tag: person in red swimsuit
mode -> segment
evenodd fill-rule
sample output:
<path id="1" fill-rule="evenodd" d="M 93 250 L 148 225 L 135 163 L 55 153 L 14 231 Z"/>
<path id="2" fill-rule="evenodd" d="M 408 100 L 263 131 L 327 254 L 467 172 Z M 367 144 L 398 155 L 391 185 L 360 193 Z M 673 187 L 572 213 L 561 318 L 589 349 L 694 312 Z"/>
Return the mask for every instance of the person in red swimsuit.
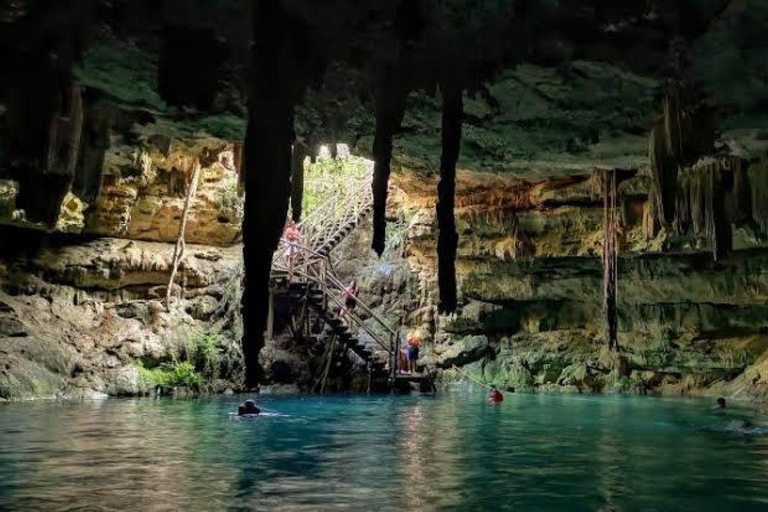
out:
<path id="1" fill-rule="evenodd" d="M 502 402 L 504 399 L 503 394 L 495 387 L 493 387 L 489 395 L 488 399 L 490 403 L 495 404 Z"/>
<path id="2" fill-rule="evenodd" d="M 299 244 L 301 240 L 301 235 L 293 220 L 290 220 L 283 233 L 283 237 L 289 245 L 288 250 L 288 269 L 289 279 L 293 279 L 293 265 L 295 257 L 299 250 Z"/>

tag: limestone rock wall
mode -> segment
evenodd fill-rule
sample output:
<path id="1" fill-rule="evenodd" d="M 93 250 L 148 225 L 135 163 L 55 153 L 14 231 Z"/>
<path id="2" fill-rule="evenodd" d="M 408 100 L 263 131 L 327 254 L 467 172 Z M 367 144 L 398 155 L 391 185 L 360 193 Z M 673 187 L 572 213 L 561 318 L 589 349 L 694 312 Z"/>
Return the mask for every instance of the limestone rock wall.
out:
<path id="1" fill-rule="evenodd" d="M 197 193 L 192 202 L 186 237 L 187 242 L 213 246 L 228 247 L 238 243 L 241 237 L 242 211 L 242 199 L 238 190 L 238 165 L 233 144 L 217 139 L 173 140 L 157 137 L 136 145 L 126 145 L 121 135 L 113 134 L 113 142 L 106 154 L 98 197 L 92 205 L 87 203 L 70 191 L 63 201 L 55 231 L 148 241 L 175 243 L 178 237 L 185 200 L 195 165 L 201 165 L 200 181 Z M 46 228 L 25 221 L 25 211 L 17 208 L 15 198 L 18 193 L 18 186 L 13 180 L 2 180 L 0 184 L 0 223 L 38 229 Z"/>
<path id="2" fill-rule="evenodd" d="M 434 180 L 407 174 L 399 175 L 393 208 L 410 221 L 405 254 L 420 293 L 406 318 L 406 330 L 420 331 L 426 340 L 425 361 L 432 368 L 449 370 L 453 365 L 465 365 L 476 377 L 505 386 L 532 390 L 617 391 L 681 393 L 727 393 L 745 396 L 768 396 L 768 376 L 757 370 L 767 354 L 768 249 L 756 231 L 735 229 L 734 245 L 740 249 L 727 259 L 714 261 L 711 252 L 698 240 L 663 232 L 654 236 L 649 230 L 649 180 L 644 171 L 627 177 L 621 186 L 622 197 L 618 299 L 623 371 L 616 373 L 616 363 L 603 347 L 602 288 L 602 204 L 594 173 L 527 181 L 490 174 L 462 172 L 457 183 L 457 222 L 460 238 L 457 268 L 462 308 L 457 316 L 443 317 L 436 315 L 436 287 Z"/>
<path id="3" fill-rule="evenodd" d="M 161 368 L 193 368 L 202 375 L 208 373 L 205 383 L 189 379 L 186 383 L 211 391 L 237 386 L 242 368 L 238 344 L 233 336 L 227 338 L 220 335 L 235 326 L 226 325 L 226 298 L 237 293 L 232 277 L 240 263 L 239 250 L 190 245 L 180 268 L 178 298 L 171 310 L 167 310 L 159 299 L 164 296 L 173 250 L 171 245 L 107 238 L 86 241 L 66 239 L 46 241 L 47 246 L 0 259 L 0 398 L 72 397 L 153 393 L 163 383 L 157 379 L 176 377 L 172 372 L 157 372 Z M 188 361 L 191 366 L 178 366 Z"/>
<path id="4" fill-rule="evenodd" d="M 202 167 L 198 192 L 192 204 L 187 233 L 187 242 L 217 246 L 230 246 L 239 240 L 242 218 L 241 199 L 238 194 L 238 174 L 232 145 L 214 139 L 198 141 L 194 147 L 174 141 L 165 149 L 153 146 L 125 155 L 119 147 L 108 153 L 102 195 L 86 216 L 84 232 L 101 235 L 151 241 L 176 242 L 185 199 L 194 166 L 199 162 Z"/>

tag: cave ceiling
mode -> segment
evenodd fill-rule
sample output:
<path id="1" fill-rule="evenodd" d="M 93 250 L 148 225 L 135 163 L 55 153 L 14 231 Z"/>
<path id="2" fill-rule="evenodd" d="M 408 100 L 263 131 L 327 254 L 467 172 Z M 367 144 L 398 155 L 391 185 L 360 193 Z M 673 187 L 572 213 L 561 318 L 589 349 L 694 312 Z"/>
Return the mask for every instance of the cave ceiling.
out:
<path id="1" fill-rule="evenodd" d="M 417 16 L 394 0 L 283 1 L 306 33 L 305 63 L 314 79 L 297 110 L 296 135 L 313 143 L 346 142 L 362 155 L 370 152 L 374 127 L 372 91 L 402 79 L 412 91 L 395 145 L 395 166 L 430 172 L 439 166 L 441 109 L 437 84 L 449 76 L 467 90 L 460 168 L 529 176 L 576 172 L 597 167 L 637 168 L 648 164 L 648 133 L 659 112 L 659 96 L 670 79 L 691 83 L 716 113 L 720 142 L 752 157 L 762 156 L 768 141 L 768 42 L 763 33 L 768 23 L 768 3 L 762 0 L 606 1 L 507 0 L 420 2 Z M 73 74 L 81 85 L 108 101 L 119 114 L 113 127 L 128 145 L 164 139 L 219 138 L 242 141 L 246 127 L 248 83 L 264 79 L 249 72 L 252 35 L 248 2 L 231 0 L 93 1 Z M 38 20 L 28 19 L 39 2 L 6 0 L 2 4 L 0 42 L 5 48 L 0 75 L 7 77 L 44 42 L 45 29 Z M 4 126 L 8 102 L 12 101 L 8 79 L 0 79 L 0 127 Z M 59 24 L 55 12 L 45 20 Z"/>

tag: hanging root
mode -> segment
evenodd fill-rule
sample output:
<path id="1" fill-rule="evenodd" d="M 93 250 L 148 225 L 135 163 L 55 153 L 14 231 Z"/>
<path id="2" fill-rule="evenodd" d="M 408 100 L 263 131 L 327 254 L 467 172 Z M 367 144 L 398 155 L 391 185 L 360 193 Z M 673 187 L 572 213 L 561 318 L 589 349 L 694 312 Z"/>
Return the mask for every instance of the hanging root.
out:
<path id="1" fill-rule="evenodd" d="M 196 159 L 194 163 L 193 173 L 189 182 L 180 226 L 179 233 L 172 260 L 172 268 L 166 292 L 166 308 L 170 309 L 172 293 L 175 278 L 182 260 L 185 254 L 186 245 L 185 238 L 189 215 L 191 208 L 192 202 L 195 197 L 197 192 L 201 169 L 200 161 Z"/>
<path id="2" fill-rule="evenodd" d="M 610 351 L 618 351 L 617 294 L 617 277 L 618 271 L 617 262 L 618 230 L 619 226 L 618 213 L 618 194 L 617 173 L 614 169 L 603 173 L 604 221 L 603 263 L 604 277 L 604 310 L 606 326 L 606 341 Z"/>

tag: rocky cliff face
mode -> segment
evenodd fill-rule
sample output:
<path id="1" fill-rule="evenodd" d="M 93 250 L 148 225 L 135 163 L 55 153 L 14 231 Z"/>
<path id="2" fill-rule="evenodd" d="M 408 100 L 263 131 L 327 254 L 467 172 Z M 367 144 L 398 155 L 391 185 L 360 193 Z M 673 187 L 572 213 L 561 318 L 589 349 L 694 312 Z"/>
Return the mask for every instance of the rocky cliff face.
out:
<path id="1" fill-rule="evenodd" d="M 0 397 L 13 399 L 37 397 L 76 397 L 102 394 L 129 395 L 154 393 L 157 389 L 174 387 L 203 388 L 202 377 L 206 374 L 205 389 L 220 390 L 237 385 L 241 364 L 237 343 L 220 335 L 227 316 L 222 310 L 228 296 L 237 293 L 231 280 L 239 265 L 238 250 L 195 246 L 188 246 L 188 256 L 182 263 L 177 282 L 184 290 L 168 311 L 160 300 L 167 286 L 173 247 L 165 244 L 103 238 L 90 241 L 49 240 L 44 248 L 5 257 L 0 267 Z M 192 371 L 191 378 L 175 374 L 186 370 Z M 22 240 L 26 235 L 15 233 Z"/>
<path id="2" fill-rule="evenodd" d="M 457 267 L 462 307 L 457 315 L 448 317 L 436 315 L 434 181 L 409 174 L 398 175 L 397 206 L 410 221 L 407 248 L 408 265 L 425 293 L 417 296 L 418 304 L 405 319 L 409 328 L 427 337 L 425 364 L 451 373 L 450 367 L 468 365 L 475 376 L 498 385 L 528 390 L 615 391 L 679 393 L 730 393 L 765 396 L 768 386 L 760 369 L 768 356 L 765 332 L 768 250 L 754 230 L 735 229 L 734 246 L 738 248 L 731 257 L 716 261 L 702 240 L 649 231 L 649 179 L 643 172 L 630 174 L 622 187 L 618 297 L 621 356 L 619 361 L 604 348 L 602 279 L 603 205 L 593 173 L 540 180 L 521 180 L 502 175 L 465 172 L 459 175 L 457 193 L 457 221 L 460 237 Z M 749 171 L 756 180 L 767 171 L 762 162 L 756 162 Z"/>
<path id="3" fill-rule="evenodd" d="M 4 244 L 0 253 L 0 398 L 142 394 L 178 389 L 216 391 L 241 385 L 242 359 L 237 339 L 239 318 L 234 305 L 239 298 L 240 240 L 242 220 L 242 200 L 237 189 L 239 184 L 237 146 L 224 140 L 202 137 L 188 139 L 151 136 L 127 143 L 127 132 L 111 131 L 104 134 L 113 140 L 103 154 L 103 167 L 95 179 L 91 205 L 84 201 L 90 197 L 75 186 L 63 198 L 54 227 L 32 222 L 18 202 L 19 182 L 13 179 L 0 180 L 0 234 L 15 243 Z M 187 250 L 175 282 L 174 294 L 180 297 L 167 309 L 163 301 L 171 272 L 174 245 L 179 237 L 183 210 L 196 166 L 200 168 L 196 194 L 191 198 L 186 234 Z"/>
<path id="4" fill-rule="evenodd" d="M 382 315 L 427 337 L 426 361 L 434 369 L 469 364 L 478 376 L 500 384 L 531 389 L 764 392 L 763 323 L 766 205 L 765 27 L 768 11 L 761 0 L 697 2 L 624 2 L 608 8 L 601 2 L 526 2 L 515 11 L 502 3 L 428 2 L 428 12 L 419 12 L 419 2 L 342 2 L 332 11 L 310 2 L 274 2 L 254 20 L 239 1 L 185 3 L 175 0 L 159 6 L 124 1 L 70 2 L 66 6 L 16 0 L 0 4 L 0 42 L 7 57 L 0 62 L 0 223 L 6 242 L 0 248 L 0 397 L 96 392 L 136 392 L 173 383 L 199 387 L 202 372 L 212 381 L 237 375 L 236 364 L 219 371 L 239 331 L 231 313 L 234 268 L 243 219 L 238 177 L 247 116 L 251 124 L 251 193 L 251 246 L 258 247 L 249 269 L 259 268 L 265 292 L 271 246 L 282 225 L 290 163 L 285 157 L 294 139 L 312 153 L 324 142 L 345 142 L 362 155 L 379 146 L 379 200 L 385 197 L 388 160 L 398 172 L 390 211 L 388 248 L 382 261 L 371 257 L 368 232 L 357 233 L 336 254 L 344 279 L 360 274 L 364 297 Z M 453 318 L 437 315 L 434 202 L 444 124 L 438 88 L 463 91 L 463 137 L 453 145 L 461 153 L 456 202 L 461 313 Z M 601 255 L 603 216 L 598 169 L 622 169 L 619 280 L 620 359 L 602 352 Z M 183 296 L 177 311 L 164 313 L 159 303 L 187 192 L 198 167 L 201 171 L 186 237 L 195 247 L 182 267 Z M 308 363 L 297 344 L 279 342 L 262 353 L 270 380 L 298 380 Z M 717 168 L 683 169 L 702 156 L 738 159 L 750 169 L 736 177 Z M 123 385 L 116 375 L 126 370 L 157 386 Z M 713 238 L 736 251 L 715 261 L 710 243 Z M 684 215 L 660 219 L 657 203 Z M 264 294 L 258 292 L 251 314 L 262 314 Z M 261 346 L 256 320 L 249 346 Z M 712 234 L 727 218 L 729 235 Z M 647 141 L 652 129 L 654 145 L 649 159 Z M 287 379 L 285 361 L 298 368 Z M 253 38 L 265 47 L 251 54 Z M 188 324 L 197 334 L 176 332 Z"/>
<path id="5" fill-rule="evenodd" d="M 175 242 L 178 237 L 183 208 L 195 166 L 200 165 L 201 169 L 197 191 L 192 201 L 186 239 L 191 243 L 225 247 L 233 245 L 240 239 L 242 220 L 242 199 L 238 191 L 239 176 L 235 145 L 218 139 L 175 140 L 159 137 L 134 146 L 120 144 L 121 136 L 113 133 L 113 137 L 117 142 L 105 154 L 103 177 L 98 178 L 99 195 L 91 205 L 70 191 L 62 203 L 55 231 L 159 242 Z M 26 211 L 17 208 L 18 183 L 12 180 L 0 181 L 0 222 L 34 228 L 45 228 L 26 221 Z"/>

